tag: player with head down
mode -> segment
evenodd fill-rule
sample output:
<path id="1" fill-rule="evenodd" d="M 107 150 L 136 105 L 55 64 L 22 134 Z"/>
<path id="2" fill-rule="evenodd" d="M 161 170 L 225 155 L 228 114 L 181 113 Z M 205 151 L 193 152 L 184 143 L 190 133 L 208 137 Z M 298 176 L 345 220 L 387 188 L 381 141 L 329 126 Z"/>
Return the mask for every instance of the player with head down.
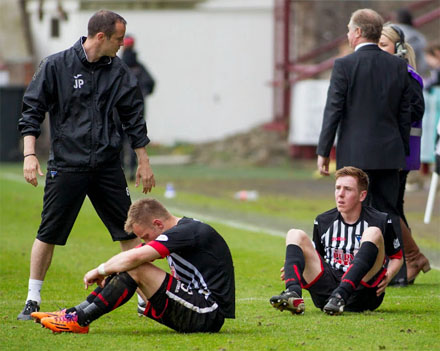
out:
<path id="1" fill-rule="evenodd" d="M 287 234 L 285 263 L 281 270 L 286 289 L 279 295 L 274 296 L 269 300 L 273 307 L 282 311 L 287 310 L 297 315 L 305 312 L 305 305 L 302 297 L 302 289 L 308 290 L 316 307 L 331 315 L 340 314 L 345 310 L 358 312 L 376 309 L 383 301 L 385 288 L 403 264 L 402 251 L 388 214 L 378 211 L 371 207 L 363 205 L 368 189 L 368 177 L 364 171 L 354 167 L 343 167 L 336 172 L 335 198 L 337 207 L 318 215 L 314 222 L 313 242 L 303 230 L 291 229 Z M 384 265 L 386 256 L 390 258 L 386 269 Z"/>
<path id="2" fill-rule="evenodd" d="M 84 283 L 86 288 L 96 283 L 98 287 L 80 304 L 71 308 L 55 312 L 35 312 L 31 314 L 33 319 L 55 332 L 88 333 L 90 323 L 107 313 L 127 302 L 135 292 L 138 287 L 148 300 L 147 306 L 137 311 L 144 315 L 179 332 L 219 332 L 226 318 L 235 318 L 235 290 L 233 261 L 228 246 L 222 237 L 211 226 L 187 217 L 179 218 L 170 214 L 165 207 L 156 200 L 147 198 L 139 200 L 131 205 L 125 227 L 125 231 L 134 233 L 146 243 L 135 248 L 117 255 L 85 274 Z M 167 257 L 171 271 L 170 275 L 153 264 L 154 260 Z"/>

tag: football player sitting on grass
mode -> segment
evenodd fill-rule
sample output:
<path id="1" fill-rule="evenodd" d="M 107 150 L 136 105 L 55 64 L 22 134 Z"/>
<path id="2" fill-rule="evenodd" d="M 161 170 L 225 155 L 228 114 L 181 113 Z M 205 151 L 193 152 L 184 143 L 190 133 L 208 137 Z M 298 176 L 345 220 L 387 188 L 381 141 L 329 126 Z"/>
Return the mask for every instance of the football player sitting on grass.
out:
<path id="1" fill-rule="evenodd" d="M 55 312 L 35 312 L 31 314 L 33 319 L 54 332 L 88 333 L 90 323 L 107 313 L 127 302 L 135 292 L 138 287 L 148 301 L 147 305 L 138 307 L 138 313 L 146 316 L 179 332 L 219 332 L 226 318 L 235 318 L 235 295 L 234 268 L 229 248 L 223 238 L 211 226 L 187 217 L 179 218 L 172 215 L 155 199 L 141 199 L 131 205 L 125 225 L 125 229 L 128 233 L 132 232 L 146 242 L 138 247 L 118 254 L 84 275 L 85 288 L 96 283 L 98 287 L 80 304 L 71 308 Z M 167 273 L 153 264 L 154 259 L 167 258 L 172 274 Z"/>
<path id="2" fill-rule="evenodd" d="M 285 263 L 281 270 L 281 277 L 285 283 L 286 291 L 269 299 L 272 306 L 282 311 L 287 310 L 294 314 L 302 314 L 306 310 L 302 295 L 302 289 L 308 290 L 316 307 L 331 315 L 341 314 L 344 310 L 357 312 L 376 309 L 383 301 L 385 288 L 403 264 L 402 251 L 390 219 L 388 215 L 363 204 L 367 194 L 368 184 L 368 176 L 361 170 L 354 167 L 344 167 L 336 172 L 335 198 L 337 207 L 319 215 L 314 221 L 313 242 L 303 230 L 291 229 L 287 234 Z M 386 255 L 389 259 L 388 265 L 385 269 Z"/>

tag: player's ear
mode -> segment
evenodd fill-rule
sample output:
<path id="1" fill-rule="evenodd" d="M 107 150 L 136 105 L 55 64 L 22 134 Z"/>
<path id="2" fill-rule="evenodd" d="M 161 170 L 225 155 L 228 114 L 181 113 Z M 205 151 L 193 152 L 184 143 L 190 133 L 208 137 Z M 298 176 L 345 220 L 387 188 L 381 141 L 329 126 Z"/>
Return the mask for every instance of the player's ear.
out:
<path id="1" fill-rule="evenodd" d="M 164 226 L 163 222 L 159 219 L 155 219 L 154 218 L 153 223 L 154 226 L 159 228 L 162 229 L 164 228 Z"/>
<path id="2" fill-rule="evenodd" d="M 360 200 L 362 203 L 365 199 L 367 195 L 367 190 L 362 190 L 360 193 Z"/>
<path id="3" fill-rule="evenodd" d="M 103 32 L 98 32 L 96 35 L 96 40 L 97 38 L 99 42 L 100 41 L 104 39 L 105 37 L 105 33 Z"/>

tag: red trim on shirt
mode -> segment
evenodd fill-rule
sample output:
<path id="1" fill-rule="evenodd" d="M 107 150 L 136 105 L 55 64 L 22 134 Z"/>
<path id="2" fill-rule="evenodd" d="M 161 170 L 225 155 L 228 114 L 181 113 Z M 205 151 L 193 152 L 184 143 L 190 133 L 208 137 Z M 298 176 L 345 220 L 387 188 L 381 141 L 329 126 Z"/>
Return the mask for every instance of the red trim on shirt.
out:
<path id="1" fill-rule="evenodd" d="M 403 253 L 402 250 L 398 250 L 400 251 L 395 254 L 391 256 L 388 257 L 391 259 L 401 259 L 403 257 Z"/>
<path id="2" fill-rule="evenodd" d="M 151 241 L 146 245 L 148 245 L 155 249 L 160 255 L 163 258 L 167 256 L 169 256 L 170 252 L 169 252 L 168 248 L 161 243 L 157 241 Z"/>

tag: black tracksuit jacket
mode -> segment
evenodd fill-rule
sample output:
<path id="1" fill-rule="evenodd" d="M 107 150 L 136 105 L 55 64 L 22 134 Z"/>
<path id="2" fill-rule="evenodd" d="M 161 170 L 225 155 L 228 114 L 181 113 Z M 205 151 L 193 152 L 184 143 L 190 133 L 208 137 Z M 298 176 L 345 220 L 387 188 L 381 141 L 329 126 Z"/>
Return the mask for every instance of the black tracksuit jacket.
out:
<path id="1" fill-rule="evenodd" d="M 69 171 L 85 171 L 97 168 L 119 165 L 119 153 L 121 149 L 121 139 L 118 133 L 113 119 L 114 109 L 116 109 L 125 132 L 129 138 L 132 148 L 139 148 L 148 144 L 146 124 L 143 117 L 144 105 L 142 94 L 136 79 L 125 64 L 117 57 L 103 57 L 96 63 L 88 62 L 82 44 L 86 38 L 82 37 L 71 48 L 45 58 L 41 63 L 23 97 L 22 117 L 19 121 L 18 128 L 23 136 L 30 135 L 39 136 L 41 132 L 40 126 L 47 111 L 50 117 L 51 149 L 47 168 Z"/>

